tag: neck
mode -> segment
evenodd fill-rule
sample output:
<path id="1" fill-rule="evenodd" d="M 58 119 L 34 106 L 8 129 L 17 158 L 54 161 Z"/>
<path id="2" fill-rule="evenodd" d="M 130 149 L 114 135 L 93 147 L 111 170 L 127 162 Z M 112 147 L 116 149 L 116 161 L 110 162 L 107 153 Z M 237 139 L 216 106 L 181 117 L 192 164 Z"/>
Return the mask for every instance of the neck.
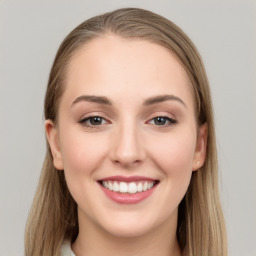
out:
<path id="1" fill-rule="evenodd" d="M 145 256 L 143 255 L 152 256 L 158 255 L 161 256 L 181 256 L 181 254 L 176 235 L 176 230 L 177 220 L 174 224 L 172 220 L 172 223 L 166 223 L 145 234 L 139 236 L 133 237 L 124 237 L 116 236 L 107 232 L 97 225 L 94 225 L 94 223 L 86 223 L 85 228 L 79 222 L 79 234 L 76 240 L 72 245 L 72 249 L 77 256 L 103 256 L 101 255 L 110 256 L 131 256 L 129 255 L 138 256 Z"/>

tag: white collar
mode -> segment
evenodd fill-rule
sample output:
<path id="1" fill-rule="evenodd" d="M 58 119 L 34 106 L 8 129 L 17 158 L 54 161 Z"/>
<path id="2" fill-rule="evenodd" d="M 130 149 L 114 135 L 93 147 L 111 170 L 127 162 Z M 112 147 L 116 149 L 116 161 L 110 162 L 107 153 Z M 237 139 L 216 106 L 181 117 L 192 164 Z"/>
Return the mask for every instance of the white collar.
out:
<path id="1" fill-rule="evenodd" d="M 60 251 L 60 255 L 63 256 L 75 256 L 75 255 L 71 248 L 71 244 L 70 241 L 65 240 L 62 245 Z"/>

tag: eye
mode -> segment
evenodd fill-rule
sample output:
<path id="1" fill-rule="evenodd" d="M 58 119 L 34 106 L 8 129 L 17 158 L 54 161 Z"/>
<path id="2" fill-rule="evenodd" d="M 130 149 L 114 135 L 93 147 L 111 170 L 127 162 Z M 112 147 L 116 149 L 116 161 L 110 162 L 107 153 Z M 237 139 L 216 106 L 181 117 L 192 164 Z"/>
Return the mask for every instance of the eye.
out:
<path id="1" fill-rule="evenodd" d="M 106 119 L 102 118 L 104 117 L 98 116 L 91 116 L 84 118 L 78 122 L 83 126 L 88 126 L 86 127 L 95 126 L 99 126 L 107 123 Z"/>
<path id="2" fill-rule="evenodd" d="M 158 116 L 156 117 L 152 119 L 151 119 L 149 123 L 152 124 L 159 126 L 165 126 L 172 125 L 177 123 L 177 121 L 169 117 L 163 116 Z"/>

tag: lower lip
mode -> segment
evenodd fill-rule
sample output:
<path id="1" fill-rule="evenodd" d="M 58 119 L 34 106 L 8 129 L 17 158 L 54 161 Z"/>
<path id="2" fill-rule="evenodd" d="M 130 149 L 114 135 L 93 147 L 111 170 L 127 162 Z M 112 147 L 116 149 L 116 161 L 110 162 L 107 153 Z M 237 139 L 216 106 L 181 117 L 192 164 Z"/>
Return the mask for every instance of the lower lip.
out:
<path id="1" fill-rule="evenodd" d="M 135 204 L 139 203 L 150 196 L 151 196 L 158 184 L 156 184 L 150 189 L 146 191 L 132 194 L 127 193 L 124 194 L 109 190 L 101 185 L 100 186 L 108 198 L 109 198 L 117 203 L 122 204 Z"/>

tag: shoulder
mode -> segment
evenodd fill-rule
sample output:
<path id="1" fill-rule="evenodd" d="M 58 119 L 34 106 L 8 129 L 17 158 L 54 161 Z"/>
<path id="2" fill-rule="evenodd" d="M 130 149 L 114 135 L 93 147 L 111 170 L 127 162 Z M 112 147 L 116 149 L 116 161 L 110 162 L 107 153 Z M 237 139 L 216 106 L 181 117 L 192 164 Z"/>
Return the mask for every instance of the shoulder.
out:
<path id="1" fill-rule="evenodd" d="M 70 241 L 65 240 L 62 245 L 60 251 L 60 256 L 75 256 L 75 255 L 71 249 L 71 246 Z"/>

